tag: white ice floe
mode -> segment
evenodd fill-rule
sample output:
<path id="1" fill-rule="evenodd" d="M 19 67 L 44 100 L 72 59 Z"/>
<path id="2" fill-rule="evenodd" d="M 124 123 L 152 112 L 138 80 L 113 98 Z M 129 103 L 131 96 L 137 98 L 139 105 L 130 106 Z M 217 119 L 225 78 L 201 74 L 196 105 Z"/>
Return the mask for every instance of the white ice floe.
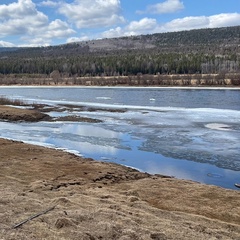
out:
<path id="1" fill-rule="evenodd" d="M 230 125 L 218 123 L 208 123 L 210 124 L 206 124 L 205 127 L 215 130 L 228 131 L 232 130 Z"/>
<path id="2" fill-rule="evenodd" d="M 110 99 L 112 98 L 108 97 L 96 97 L 96 99 L 111 100 Z"/>

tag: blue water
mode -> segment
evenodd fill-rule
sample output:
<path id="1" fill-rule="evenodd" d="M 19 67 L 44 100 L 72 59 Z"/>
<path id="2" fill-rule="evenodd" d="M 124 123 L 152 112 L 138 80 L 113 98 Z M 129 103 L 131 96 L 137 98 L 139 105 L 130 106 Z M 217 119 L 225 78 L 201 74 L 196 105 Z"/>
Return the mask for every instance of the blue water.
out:
<path id="1" fill-rule="evenodd" d="M 23 100 L 33 103 L 44 103 L 61 107 L 61 104 L 72 104 L 76 106 L 73 111 L 67 110 L 63 112 L 50 112 L 50 116 L 59 116 L 74 115 L 99 119 L 103 121 L 102 123 L 59 122 L 17 123 L 0 122 L 0 136 L 3 137 L 66 150 L 80 155 L 98 160 L 115 162 L 136 168 L 142 171 L 170 175 L 178 178 L 189 179 L 208 184 L 212 184 L 235 190 L 234 183 L 240 181 L 240 89 L 202 89 L 156 88 L 112 88 L 66 87 L 0 87 L 0 96 L 6 96 L 10 98 Z M 92 112 L 79 110 L 78 106 L 89 106 L 125 110 L 125 112 L 116 112 L 102 111 Z"/>

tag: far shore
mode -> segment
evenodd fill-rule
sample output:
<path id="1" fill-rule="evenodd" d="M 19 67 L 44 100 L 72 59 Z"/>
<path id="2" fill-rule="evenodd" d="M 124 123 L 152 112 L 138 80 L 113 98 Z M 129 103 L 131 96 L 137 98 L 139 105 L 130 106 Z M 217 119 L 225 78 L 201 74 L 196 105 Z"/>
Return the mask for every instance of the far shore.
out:
<path id="1" fill-rule="evenodd" d="M 105 86 L 94 85 L 88 86 L 90 85 L 71 85 L 67 84 L 49 85 L 37 85 L 39 84 L 33 85 L 28 85 L 17 84 L 13 85 L 0 85 L 0 88 L 14 88 L 18 87 L 29 88 L 35 87 L 44 88 L 143 88 L 143 89 L 147 88 L 152 89 L 150 88 L 157 89 L 155 88 L 164 89 L 168 89 L 166 88 L 175 89 L 222 89 L 239 90 L 240 88 L 240 86 L 221 86 L 223 85 L 215 86 L 169 86 L 139 86 L 119 85 L 113 86 L 109 85 Z"/>
<path id="2" fill-rule="evenodd" d="M 10 86 L 70 86 L 109 87 L 179 87 L 194 87 L 198 88 L 205 87 L 221 87 L 240 88 L 240 73 L 229 73 L 207 74 L 199 74 L 201 73 L 193 74 L 154 74 L 156 75 L 148 74 L 144 74 L 138 73 L 137 75 L 97 76 L 70 76 L 66 73 L 58 73 L 56 76 L 36 74 L 35 75 L 27 74 L 22 74 L 2 75 L 0 79 L 0 87 L 5 85 Z"/>

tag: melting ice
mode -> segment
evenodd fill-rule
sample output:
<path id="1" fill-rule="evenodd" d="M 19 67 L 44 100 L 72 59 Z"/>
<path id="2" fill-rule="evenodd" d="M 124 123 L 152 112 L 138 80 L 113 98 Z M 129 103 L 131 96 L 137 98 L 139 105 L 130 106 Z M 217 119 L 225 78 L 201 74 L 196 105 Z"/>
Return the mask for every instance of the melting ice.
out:
<path id="1" fill-rule="evenodd" d="M 234 189 L 233 184 L 240 181 L 240 108 L 240 96 L 238 104 L 235 100 L 239 95 L 235 93 L 235 98 L 230 100 L 237 103 L 230 109 L 225 104 L 224 108 L 212 103 L 212 107 L 206 108 L 206 104 L 196 107 L 200 99 L 193 99 L 192 108 L 190 100 L 181 104 L 177 103 L 172 104 L 168 101 L 163 104 L 160 100 L 166 98 L 165 92 L 150 91 L 144 90 L 144 97 L 141 91 L 137 90 L 137 94 L 141 96 L 141 100 L 130 101 L 128 90 L 115 93 L 112 89 L 107 92 L 106 88 L 103 92 L 95 90 L 91 100 L 88 95 L 88 101 L 74 101 L 62 96 L 55 96 L 48 99 L 45 94 L 42 98 L 40 92 L 38 101 L 58 106 L 60 104 L 71 104 L 76 106 L 69 111 L 48 113 L 52 116 L 60 116 L 73 115 L 101 119 L 102 123 L 57 122 L 17 123 L 0 122 L 1 137 L 9 138 L 64 149 L 86 157 L 91 157 L 98 160 L 112 161 L 140 169 L 147 172 L 171 175 L 181 178 L 189 179 Z M 78 106 L 125 110 L 123 111 L 79 111 Z M 32 96 L 24 97 L 29 101 L 36 101 Z M 198 96 L 199 91 L 195 91 L 192 96 Z M 178 99 L 184 99 L 178 91 Z M 184 96 L 188 96 L 188 92 L 184 92 Z M 224 93 L 225 101 L 228 93 Z M 216 98 L 216 92 L 212 92 Z M 170 99 L 176 99 L 172 95 Z M 136 99 L 136 92 L 133 92 Z M 123 98 L 119 97 L 120 92 Z"/>

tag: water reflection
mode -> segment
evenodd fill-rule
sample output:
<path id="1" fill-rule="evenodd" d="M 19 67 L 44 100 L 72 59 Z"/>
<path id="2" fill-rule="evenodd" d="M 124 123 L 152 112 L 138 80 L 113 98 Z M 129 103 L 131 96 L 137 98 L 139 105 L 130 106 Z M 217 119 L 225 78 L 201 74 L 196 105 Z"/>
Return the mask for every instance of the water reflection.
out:
<path id="1" fill-rule="evenodd" d="M 93 125 L 88 125 L 68 123 L 63 123 L 58 129 L 59 133 L 74 133 L 75 135 L 91 137 L 110 138 L 120 138 L 122 134 L 109 130 L 104 129 L 100 127 L 97 127 Z"/>
<path id="2" fill-rule="evenodd" d="M 216 99 L 223 96 L 217 92 L 203 91 L 198 95 L 199 91 L 187 91 L 144 89 L 97 90 L 90 90 L 91 94 L 87 91 L 82 89 L 72 89 L 71 94 L 65 89 L 46 89 L 42 91 L 36 89 L 32 92 L 23 90 L 17 93 L 26 94 L 27 99 L 34 99 L 34 91 L 39 101 L 46 102 L 56 105 L 66 103 L 76 104 L 76 108 L 70 109 L 74 111 L 53 112 L 49 114 L 56 117 L 61 116 L 74 115 L 99 119 L 102 123 L 57 122 L 19 123 L 0 122 L 1 136 L 7 138 L 60 148 L 81 155 L 99 160 L 112 161 L 130 166 L 147 172 L 171 175 L 179 178 L 188 179 L 230 188 L 234 188 L 234 183 L 239 182 L 240 160 L 240 114 L 238 100 L 239 96 L 236 92 L 227 94 L 230 100 L 224 99 L 224 101 L 212 102 L 211 99 Z M 89 106 L 125 110 L 121 112 L 99 111 L 92 112 L 79 111 L 78 105 L 89 107 Z M 201 103 L 202 96 L 206 98 L 205 103 L 211 102 L 212 109 Z M 224 109 L 231 105 L 233 109 Z M 209 94 L 214 95 L 209 98 Z M 116 106 L 115 103 L 122 104 Z"/>
<path id="3" fill-rule="evenodd" d="M 50 146 L 67 150 L 76 154 L 81 155 L 99 160 L 112 161 L 134 167 L 153 174 L 158 173 L 169 175 L 184 179 L 190 179 L 206 183 L 224 186 L 230 188 L 234 188 L 232 183 L 237 182 L 239 176 L 238 172 L 219 168 L 212 165 L 191 162 L 184 160 L 180 160 L 177 156 L 175 160 L 169 156 L 163 156 L 160 150 L 157 154 L 153 152 L 154 145 L 147 149 L 142 148 L 147 143 L 146 136 L 123 132 L 106 129 L 104 125 L 93 126 L 88 124 L 72 123 L 62 123 L 58 122 L 54 123 L 38 123 L 26 124 L 22 123 L 14 124 L 14 123 L 0 122 L 1 133 L 4 137 L 46 146 Z M 178 156 L 184 150 L 180 148 L 172 152 L 171 155 L 175 152 Z M 156 141 L 159 150 L 162 142 Z M 219 178 L 213 177 L 217 174 L 224 177 Z M 168 149 L 172 150 L 168 139 Z M 200 148 L 200 153 L 203 154 L 203 149 Z M 196 149 L 192 152 L 196 154 Z M 154 139 L 149 142 L 153 143 Z M 186 159 L 187 153 L 184 156 Z M 176 148 L 176 141 L 174 144 Z"/>
<path id="4" fill-rule="evenodd" d="M 104 155 L 110 156 L 108 155 L 114 156 L 118 153 L 118 149 L 114 147 L 110 146 L 106 146 L 91 144 L 93 143 L 78 141 L 80 142 L 67 140 L 66 139 L 54 138 L 48 138 L 50 139 L 45 139 L 45 142 L 41 142 L 45 144 L 50 144 L 58 147 L 59 148 L 69 151 L 81 156 L 89 156 L 87 157 L 98 155 Z"/>

